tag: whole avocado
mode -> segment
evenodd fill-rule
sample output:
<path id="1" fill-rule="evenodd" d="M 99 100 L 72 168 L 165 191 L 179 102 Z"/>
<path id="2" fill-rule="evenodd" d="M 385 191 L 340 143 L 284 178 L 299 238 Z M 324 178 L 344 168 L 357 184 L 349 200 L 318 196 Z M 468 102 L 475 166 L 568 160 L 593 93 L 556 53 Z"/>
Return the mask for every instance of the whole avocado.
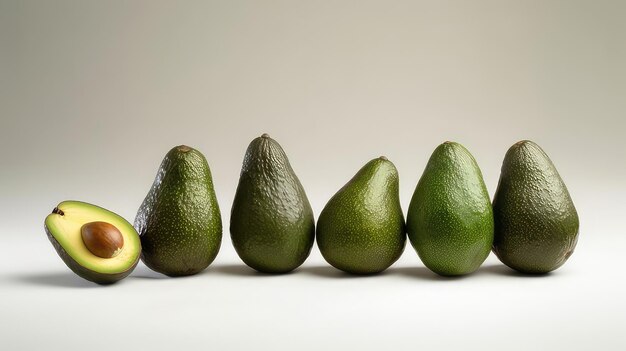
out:
<path id="1" fill-rule="evenodd" d="M 435 149 L 418 183 L 410 203 L 407 218 L 407 230 L 409 239 L 426 267 L 438 274 L 446 276 L 462 275 L 471 273 L 478 269 L 490 253 L 494 234 L 494 223 L 491 202 L 478 165 L 473 156 L 460 144 L 453 142 L 445 142 Z"/>
<path id="2" fill-rule="evenodd" d="M 540 274 L 552 271 L 563 265 L 573 252 L 577 242 L 579 227 L 579 218 L 569 193 L 555 166 L 543 150 L 532 141 L 524 140 L 513 145 L 506 154 L 502 165 L 500 178 L 493 202 L 495 225 L 495 233 L 493 251 L 504 264 L 520 272 L 532 274 Z"/>
<path id="3" fill-rule="evenodd" d="M 266 133 L 252 141 L 246 152 L 231 213 L 230 229 L 232 242 L 240 258 L 249 266 L 258 271 L 268 273 L 285 273 L 293 270 L 301 265 L 309 255 L 314 241 L 315 233 L 314 215 L 304 189 L 292 168 L 282 147 Z"/>
<path id="4" fill-rule="evenodd" d="M 400 257 L 404 249 L 406 239 L 404 219 L 399 199 L 399 180 L 397 168 L 384 156 L 370 161 L 358 171 L 354 177 L 331 198 L 320 214 L 317 227 L 317 242 L 320 250 L 326 261 L 336 268 L 352 274 L 371 274 L 384 271 Z"/>
<path id="5" fill-rule="evenodd" d="M 171 276 L 182 276 L 195 274 L 205 269 L 215 259 L 220 247 L 222 235 L 222 225 L 220 212 L 214 189 L 210 168 L 204 156 L 199 151 L 184 145 L 173 148 L 168 152 L 161 164 L 153 184 L 137 213 L 135 227 L 140 235 L 142 247 L 141 259 L 152 270 Z"/>

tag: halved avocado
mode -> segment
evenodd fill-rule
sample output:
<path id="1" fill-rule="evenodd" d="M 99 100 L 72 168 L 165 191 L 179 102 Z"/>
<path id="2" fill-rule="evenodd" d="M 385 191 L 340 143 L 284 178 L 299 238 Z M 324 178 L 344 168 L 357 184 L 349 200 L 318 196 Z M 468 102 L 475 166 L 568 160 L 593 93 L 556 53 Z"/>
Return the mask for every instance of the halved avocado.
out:
<path id="1" fill-rule="evenodd" d="M 124 278 L 130 274 L 138 263 L 141 251 L 141 245 L 139 236 L 133 226 L 120 216 L 103 208 L 85 202 L 73 201 L 63 201 L 45 218 L 45 229 L 49 239 L 59 255 L 70 269 L 84 279 L 100 284 L 110 284 Z M 89 224 L 95 222 L 105 222 L 115 227 L 122 234 L 123 242 L 121 249 L 116 251 L 114 256 L 109 258 L 100 257 L 91 252 L 85 244 L 81 230 L 85 224 Z"/>

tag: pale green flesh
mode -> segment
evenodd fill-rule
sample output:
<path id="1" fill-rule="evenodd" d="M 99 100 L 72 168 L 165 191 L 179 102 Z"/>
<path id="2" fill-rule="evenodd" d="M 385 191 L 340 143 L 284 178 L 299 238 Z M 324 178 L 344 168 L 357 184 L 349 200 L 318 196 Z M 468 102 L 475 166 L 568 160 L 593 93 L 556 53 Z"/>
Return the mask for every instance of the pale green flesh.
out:
<path id="1" fill-rule="evenodd" d="M 58 242 L 72 259 L 83 267 L 96 272 L 111 274 L 124 272 L 136 262 L 140 253 L 140 239 L 133 226 L 121 217 L 105 209 L 86 203 L 75 201 L 64 201 L 56 207 L 65 213 L 63 215 L 52 213 L 45 218 L 45 225 L 50 233 Z M 81 227 L 85 224 L 94 221 L 100 221 L 107 222 L 115 226 L 123 234 L 124 244 L 122 250 L 117 256 L 110 258 L 102 258 L 94 255 L 87 249 L 82 240 L 81 233 Z"/>

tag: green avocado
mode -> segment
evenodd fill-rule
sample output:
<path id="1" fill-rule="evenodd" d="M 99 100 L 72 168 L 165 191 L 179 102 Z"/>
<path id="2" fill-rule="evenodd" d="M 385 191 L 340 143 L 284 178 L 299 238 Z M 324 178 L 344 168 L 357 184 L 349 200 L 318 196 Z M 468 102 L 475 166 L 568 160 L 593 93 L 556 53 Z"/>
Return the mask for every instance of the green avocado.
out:
<path id="1" fill-rule="evenodd" d="M 139 236 L 131 224 L 116 214 L 103 208 L 87 203 L 76 201 L 63 201 L 45 218 L 45 230 L 49 239 L 62 259 L 71 270 L 84 279 L 100 284 L 110 284 L 122 279 L 129 275 L 138 263 L 141 251 L 141 245 Z M 104 257 L 94 254 L 86 244 L 82 233 L 84 229 L 93 223 L 105 223 L 114 228 L 115 233 L 120 237 L 120 245 L 108 255 Z M 107 244 L 106 240 L 99 244 Z"/>
<path id="2" fill-rule="evenodd" d="M 404 249 L 406 239 L 404 218 L 399 199 L 399 179 L 397 169 L 385 156 L 369 161 L 355 176 L 331 198 L 320 214 L 317 227 L 317 242 L 320 250 L 326 261 L 336 268 L 352 274 L 371 274 L 384 271 L 400 257 Z"/>
<path id="3" fill-rule="evenodd" d="M 283 273 L 291 271 L 300 266 L 309 255 L 314 241 L 315 229 L 313 212 L 303 187 L 293 170 L 285 153 L 279 144 L 266 134 L 252 140 L 246 152 L 231 212 L 230 230 L 232 242 L 236 251 L 245 264 L 258 271 L 268 273 Z"/>
<path id="4" fill-rule="evenodd" d="M 141 259 L 151 269 L 169 276 L 184 276 L 198 273 L 208 267 L 218 254 L 222 236 L 222 225 L 220 212 L 214 189 L 210 168 L 204 156 L 199 151 L 184 145 L 173 148 L 168 152 L 161 164 L 153 184 L 137 213 L 135 227 L 140 235 L 143 248 Z"/>
<path id="5" fill-rule="evenodd" d="M 452 142 L 445 142 L 435 149 L 418 183 L 410 203 L 407 218 L 407 232 L 411 242 L 425 266 L 437 274 L 448 276 L 464 275 L 476 271 L 490 253 L 494 234 L 494 222 L 491 202 L 480 170 L 473 156 L 462 145 Z"/>
<path id="6" fill-rule="evenodd" d="M 564 183 L 551 160 L 539 146 L 531 141 L 524 140 L 514 144 L 506 153 L 501 170 L 501 174 L 493 204 L 495 224 L 495 232 L 493 251 L 504 264 L 520 272 L 532 274 L 543 274 L 554 270 L 563 265 L 573 252 L 577 242 L 579 227 L 579 218 L 569 193 Z"/>

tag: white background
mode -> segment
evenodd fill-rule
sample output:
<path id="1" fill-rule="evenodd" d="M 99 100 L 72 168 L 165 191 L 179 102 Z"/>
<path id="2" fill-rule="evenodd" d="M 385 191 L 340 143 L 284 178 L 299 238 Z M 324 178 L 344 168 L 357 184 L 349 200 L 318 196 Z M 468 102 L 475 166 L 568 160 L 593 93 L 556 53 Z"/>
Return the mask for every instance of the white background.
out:
<path id="1" fill-rule="evenodd" d="M 403 349 L 626 350 L 626 308 L 624 212 L 626 84 L 626 5 L 619 1 L 192 1 L 182 2 L 148 1 L 0 1 L 0 350 L 228 349 Z M 458 279 L 440 278 L 425 269 L 409 245 L 401 259 L 384 274 L 368 277 L 349 277 L 327 266 L 315 247 L 307 263 L 290 275 L 259 275 L 244 266 L 233 251 L 228 232 L 229 213 L 246 144 L 265 131 L 284 146 L 316 212 L 367 161 L 384 153 L 398 166 L 401 180 L 401 200 L 405 210 L 430 153 L 445 139 L 460 142 L 476 156 L 491 194 L 495 191 L 502 157 L 510 145 L 521 139 L 533 139 L 551 156 L 570 190 L 582 221 L 578 248 L 564 267 L 544 277 L 518 276 L 491 256 L 476 274 Z M 200 149 L 210 162 L 225 225 L 222 250 L 210 268 L 197 276 L 173 279 L 158 275 L 140 264 L 131 276 L 113 286 L 101 287 L 77 278 L 56 255 L 43 230 L 43 219 L 60 200 L 72 199 L 91 202 L 113 210 L 132 222 L 165 153 L 179 143 Z"/>

